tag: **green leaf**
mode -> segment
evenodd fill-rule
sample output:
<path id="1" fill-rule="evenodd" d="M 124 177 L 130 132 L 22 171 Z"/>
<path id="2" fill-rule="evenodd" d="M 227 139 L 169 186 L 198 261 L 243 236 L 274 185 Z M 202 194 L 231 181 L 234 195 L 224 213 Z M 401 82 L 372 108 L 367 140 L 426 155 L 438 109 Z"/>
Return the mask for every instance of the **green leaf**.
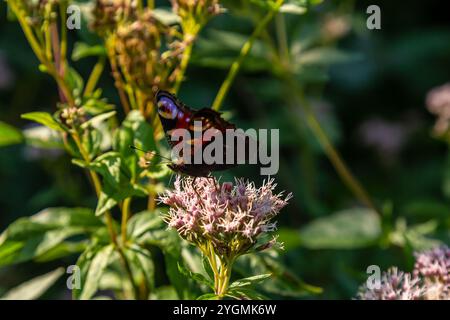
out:
<path id="1" fill-rule="evenodd" d="M 219 298 L 216 294 L 212 293 L 208 293 L 204 294 L 198 297 L 196 300 L 219 300 Z"/>
<path id="2" fill-rule="evenodd" d="M 203 284 L 213 289 L 214 289 L 214 285 L 212 281 L 208 279 L 203 275 L 199 273 L 192 272 L 192 271 L 188 269 L 184 266 L 182 264 L 178 263 L 178 269 L 180 273 L 199 283 Z"/>
<path id="3" fill-rule="evenodd" d="M 35 215 L 31 217 L 31 220 L 35 222 L 42 223 L 62 228 L 71 226 L 74 227 L 93 228 L 97 228 L 104 225 L 102 221 L 96 217 L 94 215 L 92 210 L 88 208 L 76 208 L 57 207 L 53 208 L 48 208 L 41 211 Z"/>
<path id="4" fill-rule="evenodd" d="M 82 124 L 81 127 L 84 129 L 88 128 L 90 126 L 94 126 L 92 127 L 97 128 L 101 122 L 102 122 L 116 115 L 116 111 L 112 111 L 108 112 L 102 113 L 93 117 L 87 121 Z"/>
<path id="5" fill-rule="evenodd" d="M 85 282 L 79 298 L 81 300 L 87 300 L 93 297 L 97 291 L 100 280 L 108 264 L 111 255 L 114 250 L 114 248 L 112 244 L 105 247 L 98 251 L 89 266 L 87 273 Z"/>
<path id="6" fill-rule="evenodd" d="M 0 147 L 5 146 L 21 143 L 23 139 L 22 133 L 19 130 L 12 126 L 1 121 L 0 122 Z"/>
<path id="7" fill-rule="evenodd" d="M 120 154 L 116 152 L 108 152 L 101 155 L 88 165 L 86 163 L 79 161 L 72 161 L 74 164 L 93 170 L 102 175 L 103 179 L 103 187 L 97 204 L 96 213 L 97 216 L 101 215 L 115 206 L 119 202 L 131 196 L 144 196 L 147 194 L 145 189 L 136 184 L 131 184 L 129 171 L 127 167 L 123 164 L 123 160 Z"/>
<path id="8" fill-rule="evenodd" d="M 155 282 L 155 269 L 151 253 L 146 249 L 135 244 L 130 246 L 126 249 L 126 253 L 129 258 L 133 272 L 135 276 L 140 274 L 144 276 L 143 277 L 145 285 L 147 292 L 151 292 L 153 290 Z M 143 279 L 136 279 L 137 283 L 141 283 Z"/>
<path id="9" fill-rule="evenodd" d="M 76 95 L 79 94 L 83 91 L 84 85 L 84 81 L 80 74 L 73 68 L 70 67 L 66 70 L 65 79 L 71 89 Z"/>
<path id="10" fill-rule="evenodd" d="M 205 255 L 202 254 L 202 263 L 203 269 L 211 281 L 213 281 L 214 277 L 214 273 L 208 259 Z"/>
<path id="11" fill-rule="evenodd" d="M 91 159 L 97 156 L 101 150 L 102 138 L 102 132 L 99 130 L 85 130 L 81 138 L 83 147 L 86 149 L 89 154 L 89 158 Z"/>
<path id="12" fill-rule="evenodd" d="M 303 246 L 312 249 L 350 249 L 366 247 L 374 244 L 381 235 L 381 223 L 380 218 L 377 213 L 372 210 L 363 208 L 355 208 L 338 212 L 326 217 L 320 218 L 313 221 L 300 230 L 300 237 Z"/>
<path id="13" fill-rule="evenodd" d="M 140 112 L 134 110 L 129 113 L 119 129 L 115 132 L 113 140 L 113 149 L 122 155 L 124 163 L 130 172 L 133 179 L 137 181 L 137 178 L 144 169 L 140 168 L 138 164 L 140 153 L 130 148 L 130 144 L 146 151 L 153 151 L 157 150 L 152 127 L 147 122 Z M 164 176 L 167 172 L 161 172 L 162 167 L 153 162 L 146 170 L 146 172 L 150 172 Z"/>
<path id="14" fill-rule="evenodd" d="M 267 274 L 263 274 L 249 277 L 237 280 L 232 283 L 229 287 L 231 289 L 240 288 L 253 285 L 262 281 L 272 276 L 271 272 Z"/>
<path id="15" fill-rule="evenodd" d="M 113 104 L 109 104 L 106 99 L 102 98 L 102 90 L 98 88 L 88 97 L 84 97 L 82 103 L 82 108 L 87 114 L 91 116 L 95 116 L 111 111 L 115 110 L 115 106 Z"/>
<path id="16" fill-rule="evenodd" d="M 106 50 L 104 46 L 100 45 L 89 45 L 83 42 L 76 42 L 73 49 L 72 54 L 72 59 L 73 61 L 77 61 L 84 58 L 92 56 L 106 56 Z"/>
<path id="17" fill-rule="evenodd" d="M 66 239 L 73 236 L 93 232 L 104 224 L 94 216 L 92 210 L 81 208 L 48 208 L 31 217 L 21 218 L 11 224 L 0 236 L 0 266 L 5 265 L 22 262 L 41 257 L 59 245 Z"/>
<path id="18" fill-rule="evenodd" d="M 21 115 L 21 118 L 34 121 L 35 122 L 39 123 L 51 129 L 59 131 L 64 131 L 64 130 L 61 126 L 52 116 L 52 115 L 46 112 L 29 112 L 31 113 L 26 113 Z"/>
<path id="19" fill-rule="evenodd" d="M 156 212 L 152 211 L 143 211 L 133 215 L 128 222 L 127 227 L 127 231 L 129 238 L 139 240 L 144 234 L 157 230 L 165 229 L 166 225 L 161 218 Z"/>
<path id="20" fill-rule="evenodd" d="M 80 270 L 80 287 L 74 286 L 72 292 L 73 299 L 80 299 L 80 296 L 86 284 L 87 274 L 92 263 L 93 259 L 96 255 L 104 246 L 96 242 L 91 243 L 79 257 L 76 264 Z"/>
<path id="21" fill-rule="evenodd" d="M 109 185 L 105 185 L 103 188 L 99 198 L 95 212 L 96 216 L 100 216 L 117 205 L 121 201 L 129 197 L 135 196 L 142 197 L 146 195 L 145 190 L 136 185 L 130 186 L 132 185 L 126 185 L 122 188 L 118 187 L 118 188 L 113 187 Z"/>
<path id="22" fill-rule="evenodd" d="M 304 7 L 294 3 L 286 3 L 281 6 L 279 12 L 284 13 L 299 15 L 301 15 L 307 12 L 307 8 Z"/>
<path id="23" fill-rule="evenodd" d="M 30 300 L 37 299 L 51 287 L 64 273 L 64 268 L 58 268 L 58 269 L 32 279 L 7 292 L 2 298 L 4 300 Z"/>
<path id="24" fill-rule="evenodd" d="M 279 242 L 282 243 L 285 250 L 287 252 L 300 246 L 301 245 L 301 241 L 300 236 L 298 232 L 298 230 L 284 227 L 280 228 L 279 228 L 277 232 L 279 236 L 278 239 Z"/>
<path id="25" fill-rule="evenodd" d="M 61 258 L 79 253 L 83 252 L 87 246 L 87 241 L 71 242 L 73 241 L 64 241 L 36 258 L 35 260 L 40 263 L 45 262 L 56 260 Z"/>
<path id="26" fill-rule="evenodd" d="M 236 288 L 228 291 L 226 295 L 236 299 L 243 300 L 241 299 L 252 300 L 266 300 L 269 298 L 254 290 L 246 288 Z"/>
<path id="27" fill-rule="evenodd" d="M 171 283 L 175 288 L 177 292 L 179 299 L 191 299 L 192 295 L 189 284 L 188 278 L 178 271 L 178 264 L 182 259 L 181 252 L 182 248 L 179 236 L 173 232 L 167 232 L 167 239 L 166 245 L 161 247 L 164 253 L 164 259 L 166 266 L 166 273 Z"/>
<path id="28" fill-rule="evenodd" d="M 39 125 L 39 126 L 28 128 L 22 131 L 25 138 L 25 144 L 38 148 L 49 149 L 64 149 L 64 144 L 62 140 L 61 135 L 56 131 L 45 126 Z"/>
<path id="29" fill-rule="evenodd" d="M 151 300 L 177 300 L 178 298 L 177 292 L 173 286 L 163 286 L 155 289 L 151 292 L 150 297 Z"/>
<path id="30" fill-rule="evenodd" d="M 299 54 L 295 62 L 297 68 L 304 65 L 319 65 L 324 66 L 340 63 L 344 63 L 361 59 L 361 56 L 358 54 L 345 52 L 337 49 L 325 47 L 321 47 L 308 50 Z"/>

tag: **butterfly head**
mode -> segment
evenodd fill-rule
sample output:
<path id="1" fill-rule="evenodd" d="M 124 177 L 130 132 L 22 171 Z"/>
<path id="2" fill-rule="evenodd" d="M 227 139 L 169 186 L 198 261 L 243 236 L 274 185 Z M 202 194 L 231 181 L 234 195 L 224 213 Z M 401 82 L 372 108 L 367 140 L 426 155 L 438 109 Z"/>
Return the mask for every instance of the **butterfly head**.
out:
<path id="1" fill-rule="evenodd" d="M 170 94 L 166 92 L 162 91 L 161 91 L 157 93 L 156 100 L 158 111 L 159 116 L 165 119 L 170 120 L 175 120 L 177 117 L 180 110 L 180 108 L 175 98 Z"/>

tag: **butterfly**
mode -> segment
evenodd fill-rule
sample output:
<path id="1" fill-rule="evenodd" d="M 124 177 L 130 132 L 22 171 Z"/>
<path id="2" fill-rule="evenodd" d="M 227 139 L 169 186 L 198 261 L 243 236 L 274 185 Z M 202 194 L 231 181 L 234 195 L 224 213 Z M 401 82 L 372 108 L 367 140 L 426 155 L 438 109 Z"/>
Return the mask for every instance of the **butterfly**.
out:
<path id="1" fill-rule="evenodd" d="M 155 96 L 155 103 L 160 120 L 168 142 L 172 149 L 182 143 L 187 144 L 190 148 L 190 156 L 191 160 L 187 163 L 183 161 L 176 161 L 167 166 L 175 172 L 180 173 L 195 177 L 205 177 L 209 176 L 211 172 L 225 170 L 237 166 L 237 160 L 227 164 L 226 159 L 227 152 L 230 152 L 230 148 L 235 148 L 234 145 L 228 145 L 224 142 L 222 145 L 222 161 L 208 164 L 204 162 L 200 163 L 194 163 L 194 158 L 196 154 L 201 153 L 201 156 L 206 147 L 214 141 L 206 138 L 207 132 L 220 134 L 224 137 L 227 129 L 235 130 L 236 126 L 222 118 L 221 113 L 209 108 L 204 108 L 197 110 L 190 108 L 183 103 L 174 95 L 168 92 L 159 90 Z M 172 136 L 177 129 L 184 129 L 188 132 L 190 137 L 188 141 L 173 141 Z M 195 131 L 201 131 L 201 138 L 195 138 Z M 236 160 L 237 151 L 233 150 L 234 160 Z M 199 122 L 202 125 L 198 126 Z"/>

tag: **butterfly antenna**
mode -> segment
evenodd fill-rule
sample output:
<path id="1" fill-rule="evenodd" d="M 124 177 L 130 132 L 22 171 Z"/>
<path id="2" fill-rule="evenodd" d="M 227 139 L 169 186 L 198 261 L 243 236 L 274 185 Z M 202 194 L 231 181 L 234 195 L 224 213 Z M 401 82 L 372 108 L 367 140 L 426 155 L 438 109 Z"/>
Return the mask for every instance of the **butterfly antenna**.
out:
<path id="1" fill-rule="evenodd" d="M 166 160 L 170 162 L 170 163 L 174 162 L 172 160 L 168 158 L 161 155 L 154 151 L 146 151 L 133 145 L 130 145 L 130 148 L 136 150 L 153 155 Z"/>

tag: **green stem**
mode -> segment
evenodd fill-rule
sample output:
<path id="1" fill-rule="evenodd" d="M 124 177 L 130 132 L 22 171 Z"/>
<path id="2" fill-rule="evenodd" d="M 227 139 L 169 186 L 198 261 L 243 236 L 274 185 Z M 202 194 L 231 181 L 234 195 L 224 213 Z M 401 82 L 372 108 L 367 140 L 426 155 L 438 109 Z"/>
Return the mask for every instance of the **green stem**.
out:
<path id="1" fill-rule="evenodd" d="M 41 63 L 44 63 L 45 59 L 45 58 L 41 50 L 40 46 L 33 33 L 29 25 L 26 21 L 25 17 L 21 14 L 20 10 L 13 1 L 8 1 L 8 3 L 15 16 L 17 17 L 18 21 L 21 26 L 28 41 L 33 51 Z"/>
<path id="2" fill-rule="evenodd" d="M 306 116 L 306 122 L 311 130 L 315 135 L 323 149 L 341 179 L 349 189 L 363 204 L 377 212 L 378 212 L 368 193 L 362 185 L 352 173 L 345 163 L 340 154 L 330 140 L 317 119 L 308 101 L 304 96 L 302 91 L 293 79 L 288 79 L 291 89 L 298 101 L 298 102 L 304 111 Z"/>
<path id="3" fill-rule="evenodd" d="M 113 223 L 113 219 L 110 212 L 108 210 L 105 214 L 105 218 L 107 227 L 110 237 L 112 243 L 119 254 L 123 265 L 127 274 L 132 285 L 135 297 L 138 298 L 139 296 L 139 289 L 134 280 L 132 272 L 127 258 L 122 248 L 118 242 L 116 233 L 114 229 Z M 72 133 L 72 136 L 85 162 L 88 164 L 90 163 L 90 158 L 87 152 L 83 146 L 78 132 L 75 129 Z M 97 196 L 98 197 L 100 196 L 102 189 L 101 185 L 100 180 L 96 172 L 89 170 L 90 175 L 92 179 Z"/>
<path id="4" fill-rule="evenodd" d="M 220 271 L 219 278 L 220 279 L 216 290 L 216 293 L 219 298 L 223 298 L 227 292 L 228 291 L 229 281 L 230 281 L 233 262 L 233 259 L 230 259 L 230 261 L 221 261 Z"/>
<path id="5" fill-rule="evenodd" d="M 213 103 L 212 108 L 217 111 L 220 109 L 229 90 L 245 59 L 249 53 L 254 43 L 266 26 L 273 18 L 278 11 L 282 4 L 283 4 L 284 0 L 278 0 L 275 5 L 275 6 L 259 23 L 256 27 L 249 39 L 245 42 L 241 49 L 240 53 L 237 59 L 233 62 L 227 75 L 219 90 Z"/>
<path id="6" fill-rule="evenodd" d="M 186 34 L 185 36 L 185 40 L 186 46 L 183 53 L 182 59 L 180 64 L 180 68 L 178 71 L 173 90 L 175 94 L 179 91 L 182 82 L 183 82 L 189 61 L 191 57 L 194 42 L 195 36 L 196 38 L 196 33 L 192 34 Z"/>
<path id="7" fill-rule="evenodd" d="M 275 25 L 278 43 L 279 49 L 279 54 L 282 59 L 286 65 L 289 65 L 290 61 L 289 47 L 286 32 L 284 15 L 282 14 L 277 14 L 275 18 Z"/>
<path id="8" fill-rule="evenodd" d="M 115 81 L 115 86 L 118 92 L 121 103 L 124 110 L 125 114 L 129 113 L 131 109 L 126 95 L 124 89 L 124 85 L 121 74 L 120 74 L 117 63 L 115 51 L 114 47 L 115 37 L 112 35 L 108 37 L 105 43 L 113 77 Z"/>
<path id="9" fill-rule="evenodd" d="M 94 90 L 103 71 L 105 64 L 105 57 L 101 56 L 95 65 L 90 75 L 84 91 L 84 96 L 88 96 L 91 95 Z"/>
<path id="10" fill-rule="evenodd" d="M 324 151 L 341 179 L 349 189 L 363 204 L 377 212 L 378 212 L 369 194 L 362 185 L 352 173 L 331 141 L 323 129 L 316 117 L 312 109 L 304 95 L 302 88 L 297 83 L 291 71 L 289 56 L 289 52 L 285 52 L 286 48 L 288 50 L 285 24 L 285 20 L 278 20 L 277 27 L 277 33 L 281 47 L 279 55 L 274 62 L 277 66 L 283 79 L 285 80 L 298 103 L 302 108 L 306 116 L 306 123 L 317 138 Z"/>
<path id="11" fill-rule="evenodd" d="M 67 3 L 63 1 L 60 5 L 61 25 L 61 35 L 60 56 L 60 75 L 64 75 L 66 67 L 67 45 L 68 47 L 67 30 L 66 24 L 67 16 L 67 12 L 66 14 L 67 7 Z"/>
<path id="12" fill-rule="evenodd" d="M 131 197 L 124 199 L 122 206 L 122 216 L 121 229 L 122 245 L 125 245 L 127 238 L 127 224 L 130 214 Z"/>

